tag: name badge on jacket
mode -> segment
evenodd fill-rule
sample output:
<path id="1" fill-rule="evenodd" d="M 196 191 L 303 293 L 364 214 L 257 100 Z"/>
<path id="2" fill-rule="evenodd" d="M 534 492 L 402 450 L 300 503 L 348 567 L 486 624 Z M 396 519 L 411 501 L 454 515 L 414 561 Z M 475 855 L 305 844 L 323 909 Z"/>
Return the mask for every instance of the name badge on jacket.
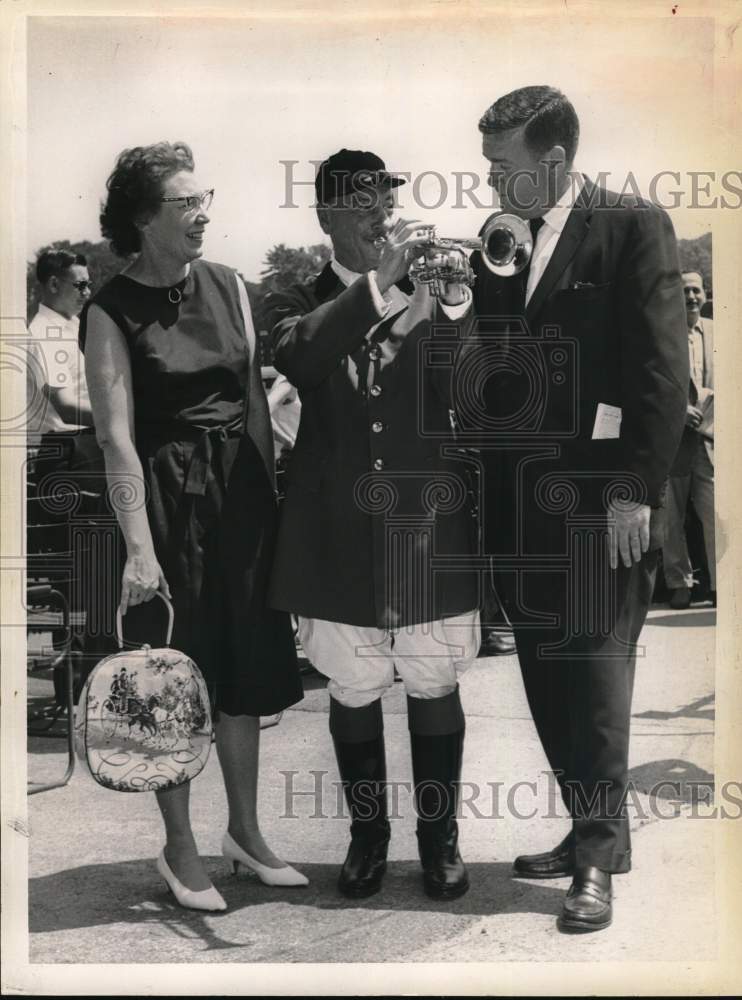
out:
<path id="1" fill-rule="evenodd" d="M 597 409 L 595 421 L 592 433 L 592 439 L 618 439 L 620 435 L 620 428 L 622 416 L 622 411 L 620 407 L 616 407 L 608 404 L 599 403 Z"/>

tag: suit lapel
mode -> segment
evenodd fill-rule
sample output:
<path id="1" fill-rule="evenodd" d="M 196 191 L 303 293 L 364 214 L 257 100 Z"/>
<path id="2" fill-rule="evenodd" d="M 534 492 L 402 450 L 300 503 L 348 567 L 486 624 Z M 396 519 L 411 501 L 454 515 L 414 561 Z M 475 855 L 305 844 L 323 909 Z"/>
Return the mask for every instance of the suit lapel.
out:
<path id="1" fill-rule="evenodd" d="M 345 287 L 342 283 L 329 262 L 328 262 L 317 277 L 314 286 L 314 293 L 315 297 L 320 304 L 337 295 Z"/>
<path id="2" fill-rule="evenodd" d="M 594 185 L 585 177 L 585 183 L 572 209 L 552 255 L 526 307 L 525 315 L 529 323 L 533 321 L 554 287 L 562 276 L 588 232 L 592 211 Z"/>

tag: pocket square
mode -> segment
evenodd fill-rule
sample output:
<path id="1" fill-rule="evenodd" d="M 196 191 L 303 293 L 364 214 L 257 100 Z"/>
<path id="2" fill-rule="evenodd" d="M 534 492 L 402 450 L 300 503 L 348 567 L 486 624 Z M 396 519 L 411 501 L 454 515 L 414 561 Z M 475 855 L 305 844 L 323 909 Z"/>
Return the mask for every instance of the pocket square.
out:
<path id="1" fill-rule="evenodd" d="M 596 283 L 587 281 L 572 281 L 569 286 L 569 290 L 585 290 L 604 289 L 609 287 L 611 283 L 609 282 L 600 282 Z"/>

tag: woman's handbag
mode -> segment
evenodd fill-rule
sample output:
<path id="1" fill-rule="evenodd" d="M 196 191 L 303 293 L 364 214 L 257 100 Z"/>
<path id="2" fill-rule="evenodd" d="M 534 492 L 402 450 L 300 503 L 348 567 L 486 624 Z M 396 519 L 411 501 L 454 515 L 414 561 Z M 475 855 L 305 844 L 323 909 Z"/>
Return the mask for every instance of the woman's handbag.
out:
<path id="1" fill-rule="evenodd" d="M 159 791 L 182 784 L 197 776 L 207 761 L 211 744 L 211 717 L 207 688 L 197 665 L 182 652 L 169 648 L 173 630 L 173 610 L 169 601 L 160 593 L 168 612 L 166 647 L 154 649 L 147 645 L 108 656 L 95 667 L 88 678 L 78 703 L 76 725 L 76 746 L 78 755 L 87 765 L 94 779 L 104 787 L 124 792 Z M 122 617 L 119 610 L 116 621 L 116 635 L 119 647 L 123 650 Z"/>

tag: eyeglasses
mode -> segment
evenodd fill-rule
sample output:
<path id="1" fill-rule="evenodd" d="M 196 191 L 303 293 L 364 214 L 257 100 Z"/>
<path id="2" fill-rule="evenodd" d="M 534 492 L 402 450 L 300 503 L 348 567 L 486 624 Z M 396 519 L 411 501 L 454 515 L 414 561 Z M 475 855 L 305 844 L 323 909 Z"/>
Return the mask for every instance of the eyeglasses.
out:
<path id="1" fill-rule="evenodd" d="M 165 203 L 170 202 L 185 202 L 185 211 L 194 211 L 200 209 L 208 211 L 213 199 L 214 193 L 214 189 L 210 189 L 198 194 L 186 196 L 161 198 L 160 201 Z"/>
<path id="2" fill-rule="evenodd" d="M 92 289 L 92 283 L 90 280 L 82 279 L 81 280 L 69 282 L 73 287 L 80 292 L 83 292 L 88 289 Z"/>

